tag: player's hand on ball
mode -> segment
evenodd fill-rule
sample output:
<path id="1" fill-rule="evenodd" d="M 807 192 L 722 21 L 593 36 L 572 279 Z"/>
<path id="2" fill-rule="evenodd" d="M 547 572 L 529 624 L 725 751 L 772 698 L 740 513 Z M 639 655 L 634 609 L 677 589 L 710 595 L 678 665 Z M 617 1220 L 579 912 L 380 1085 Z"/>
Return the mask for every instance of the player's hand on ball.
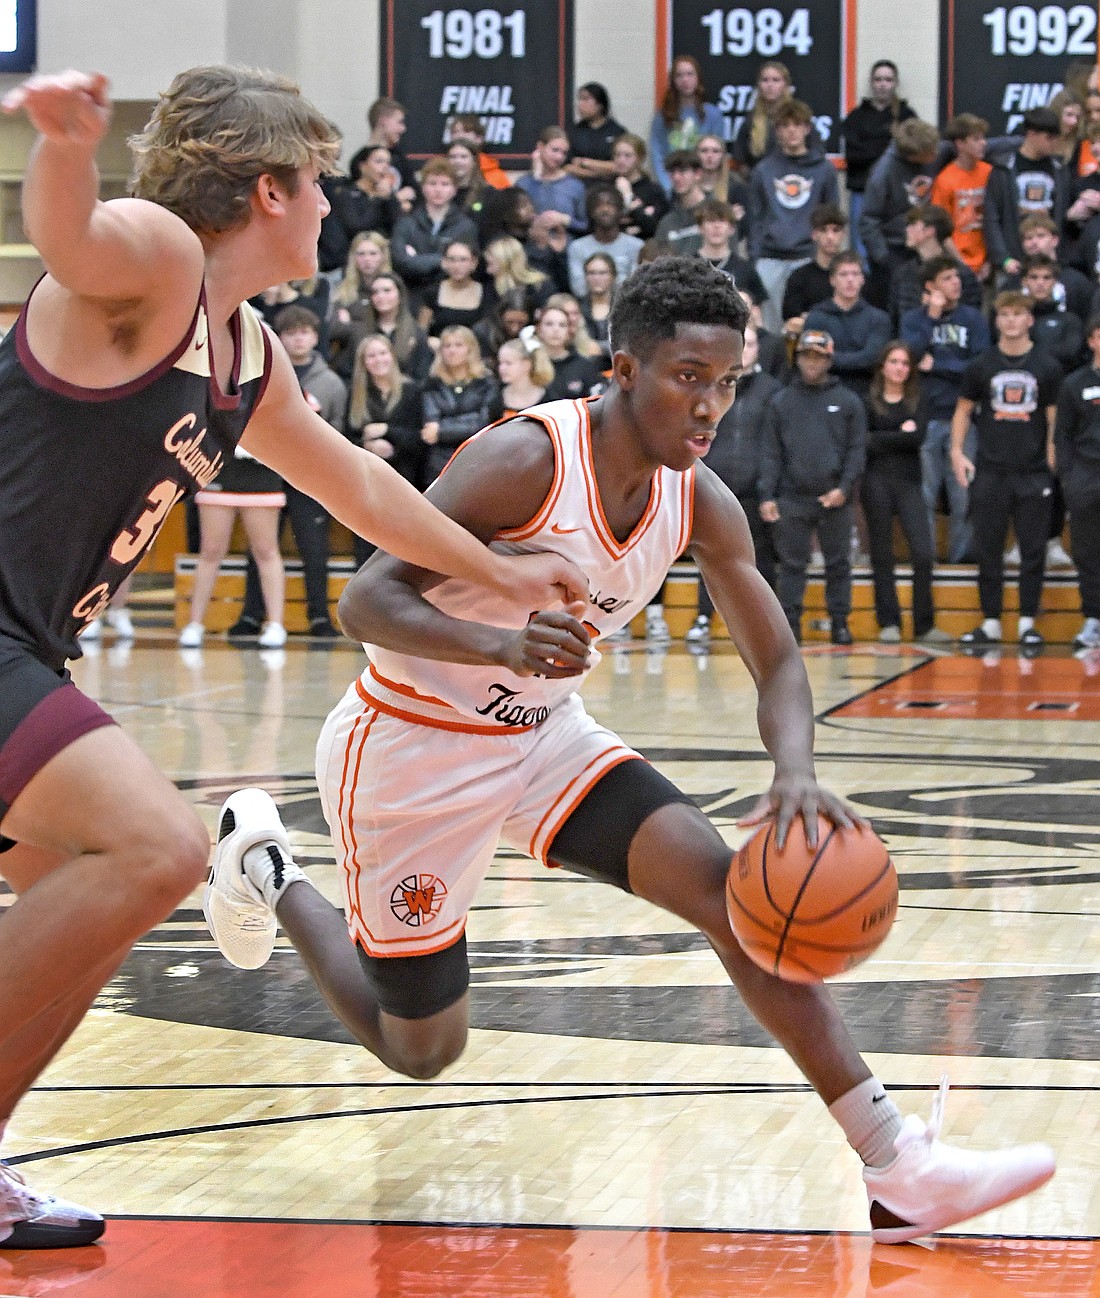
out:
<path id="1" fill-rule="evenodd" d="M 866 826 L 868 822 L 843 800 L 818 784 L 813 774 L 777 773 L 771 787 L 758 801 L 751 811 L 737 822 L 742 828 L 757 825 L 771 818 L 775 818 L 777 844 L 781 849 L 785 842 L 792 822 L 797 815 L 803 818 L 807 840 L 811 846 L 816 845 L 819 814 L 839 827 Z"/>
<path id="2" fill-rule="evenodd" d="M 2 102 L 5 112 L 12 113 L 23 110 L 40 134 L 56 143 L 94 148 L 106 133 L 112 115 L 106 76 L 98 73 L 88 74 L 70 70 L 56 75 L 32 77 L 5 95 Z"/>
<path id="3" fill-rule="evenodd" d="M 584 610 L 584 604 L 577 600 L 565 610 L 544 611 L 534 614 L 524 629 L 516 634 L 511 641 L 503 664 L 518 675 L 563 679 L 581 674 L 587 667 L 591 650 L 590 635 L 576 616 Z"/>

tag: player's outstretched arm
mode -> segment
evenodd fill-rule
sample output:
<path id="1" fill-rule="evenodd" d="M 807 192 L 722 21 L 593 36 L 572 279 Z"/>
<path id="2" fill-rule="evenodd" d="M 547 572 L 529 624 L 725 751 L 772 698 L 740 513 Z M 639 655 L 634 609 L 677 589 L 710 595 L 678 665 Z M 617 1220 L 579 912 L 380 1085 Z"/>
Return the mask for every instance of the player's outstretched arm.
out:
<path id="1" fill-rule="evenodd" d="M 815 843 L 818 812 L 842 827 L 861 819 L 843 801 L 817 784 L 813 757 L 814 721 L 812 694 L 801 655 L 776 597 L 755 567 L 753 542 L 740 504 L 714 474 L 700 465 L 695 487 L 695 517 L 691 548 L 710 593 L 758 690 L 757 718 L 762 741 L 776 763 L 773 785 L 740 824 L 754 824 L 775 815 L 780 845 L 795 815 L 803 815 L 809 842 Z"/>
<path id="2" fill-rule="evenodd" d="M 441 612 L 422 595 L 439 581 L 438 575 L 378 552 L 348 584 L 338 606 L 341 625 L 349 636 L 403 653 L 465 664 L 502 666 L 520 675 L 536 674 L 556 679 L 578 675 L 588 666 L 590 636 L 581 623 L 588 601 L 578 599 L 563 610 L 534 611 L 524 626 L 509 628 L 463 620 Z M 486 433 L 467 444 L 452 465 L 430 490 L 433 501 L 444 513 L 486 543 L 501 530 L 520 527 L 537 513 L 553 481 L 553 458 L 545 431 L 538 425 L 517 421 Z"/>
<path id="3" fill-rule="evenodd" d="M 101 74 L 69 71 L 54 75 L 33 77 L 6 94 L 2 102 L 5 113 L 25 112 L 38 133 L 24 178 L 22 208 L 25 229 L 55 280 L 77 296 L 111 300 L 169 296 L 187 280 L 189 297 L 202 273 L 203 255 L 199 239 L 178 217 L 155 204 L 129 199 L 101 202 L 98 197 L 99 175 L 95 160 L 96 149 L 108 129 L 111 113 L 107 79 Z"/>
<path id="4" fill-rule="evenodd" d="M 505 556 L 489 550 L 475 535 L 449 518 L 412 487 L 381 458 L 351 444 L 307 406 L 285 351 L 274 343 L 273 370 L 268 387 L 242 438 L 243 447 L 325 508 L 348 527 L 383 550 L 415 566 L 439 574 L 465 579 L 525 600 L 535 610 L 588 597 L 587 581 L 576 567 L 556 555 Z"/>

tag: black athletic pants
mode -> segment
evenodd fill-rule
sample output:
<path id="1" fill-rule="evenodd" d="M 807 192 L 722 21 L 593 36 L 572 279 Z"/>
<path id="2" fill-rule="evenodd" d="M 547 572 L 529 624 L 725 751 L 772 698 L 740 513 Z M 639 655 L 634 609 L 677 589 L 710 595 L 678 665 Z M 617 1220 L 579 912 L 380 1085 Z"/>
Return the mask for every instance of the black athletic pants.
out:
<path id="1" fill-rule="evenodd" d="M 970 489 L 970 514 L 978 563 L 978 589 L 983 618 L 1000 619 L 1003 609 L 1004 565 L 1003 556 L 1010 520 L 1014 528 L 1020 553 L 1019 586 L 1020 615 L 1034 618 L 1038 614 L 1043 584 L 1047 541 L 1049 537 L 1053 489 L 1053 478 L 1049 471 L 1003 472 L 982 465 L 978 470 Z"/>
<path id="2" fill-rule="evenodd" d="M 280 532 L 284 520 L 289 520 L 295 541 L 302 561 L 307 603 L 307 615 L 310 623 L 329 619 L 328 588 L 329 532 L 330 517 L 320 504 L 287 483 L 285 487 L 286 505 L 280 520 Z M 264 620 L 264 603 L 255 561 L 249 552 L 246 574 L 246 593 L 241 618 L 259 624 Z"/>
<path id="3" fill-rule="evenodd" d="M 1100 618 L 1100 496 L 1081 499 L 1075 497 L 1067 505 L 1069 510 L 1071 554 L 1077 569 L 1082 615 L 1086 618 Z"/>
<path id="4" fill-rule="evenodd" d="M 913 573 L 913 613 L 914 635 L 919 636 L 931 629 L 934 619 L 932 592 L 933 550 L 927 510 L 925 506 L 921 481 L 900 479 L 872 468 L 865 471 L 861 486 L 861 497 L 867 525 L 874 589 L 876 618 L 880 627 L 901 626 L 901 612 L 895 583 L 894 518 L 898 518 L 909 549 Z"/>
<path id="5" fill-rule="evenodd" d="M 851 502 L 837 508 L 825 508 L 813 497 L 781 498 L 777 503 L 781 516 L 774 526 L 774 536 L 779 559 L 778 596 L 792 628 L 799 634 L 813 533 L 817 533 L 824 561 L 826 607 L 834 624 L 847 621 L 851 607 L 851 569 L 850 552 L 853 516 Z"/>

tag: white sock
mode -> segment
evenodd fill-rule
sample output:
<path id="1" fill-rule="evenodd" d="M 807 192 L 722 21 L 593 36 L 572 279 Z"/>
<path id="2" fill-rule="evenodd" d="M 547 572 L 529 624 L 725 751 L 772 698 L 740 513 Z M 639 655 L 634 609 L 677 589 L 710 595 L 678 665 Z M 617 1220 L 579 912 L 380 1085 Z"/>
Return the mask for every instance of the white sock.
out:
<path id="1" fill-rule="evenodd" d="M 657 620 L 663 618 L 664 614 L 663 606 L 659 605 L 649 605 L 646 609 L 646 617 L 647 621 Z"/>
<path id="2" fill-rule="evenodd" d="M 281 847 L 273 842 L 267 842 L 248 849 L 244 854 L 242 863 L 246 877 L 262 894 L 265 902 L 274 913 L 287 888 L 293 883 L 306 880 L 306 876 Z"/>
<path id="3" fill-rule="evenodd" d="M 873 1077 L 859 1084 L 829 1106 L 829 1112 L 844 1131 L 848 1142 L 867 1166 L 884 1167 L 896 1157 L 894 1142 L 901 1128 L 902 1120 L 898 1109 L 879 1080 Z"/>
<path id="4" fill-rule="evenodd" d="M 1002 635 L 1002 629 L 1000 620 L 995 618 L 986 618 L 982 624 L 982 631 L 990 638 L 996 640 L 1000 640 Z"/>
<path id="5" fill-rule="evenodd" d="M 1082 629 L 1082 634 L 1086 633 L 1091 634 L 1100 632 L 1100 619 L 1091 617 L 1086 617 Z"/>
<path id="6" fill-rule="evenodd" d="M 1029 630 L 1033 628 L 1035 624 L 1035 618 L 1024 616 L 1020 616 L 1018 620 L 1018 635 L 1021 636 Z"/>

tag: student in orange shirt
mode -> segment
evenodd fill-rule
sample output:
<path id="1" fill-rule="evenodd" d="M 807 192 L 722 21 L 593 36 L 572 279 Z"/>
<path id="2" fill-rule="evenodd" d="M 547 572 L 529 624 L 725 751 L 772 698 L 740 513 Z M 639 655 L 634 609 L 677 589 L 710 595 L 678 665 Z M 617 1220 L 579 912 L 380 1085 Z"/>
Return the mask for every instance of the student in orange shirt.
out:
<path id="1" fill-rule="evenodd" d="M 952 244 L 963 262 L 983 281 L 989 277 L 990 270 L 982 227 L 985 190 L 992 166 L 984 161 L 988 123 L 974 114 L 964 113 L 951 120 L 944 133 L 946 139 L 954 143 L 957 153 L 956 159 L 944 167 L 935 178 L 930 199 L 931 203 L 945 209 L 951 216 L 953 224 Z"/>
<path id="2" fill-rule="evenodd" d="M 511 181 L 496 157 L 485 152 L 486 132 L 482 119 L 475 114 L 460 114 L 451 120 L 448 135 L 448 142 L 467 141 L 473 144 L 479 150 L 478 157 L 483 180 L 487 185 L 497 189 L 506 189 L 511 187 Z"/>

